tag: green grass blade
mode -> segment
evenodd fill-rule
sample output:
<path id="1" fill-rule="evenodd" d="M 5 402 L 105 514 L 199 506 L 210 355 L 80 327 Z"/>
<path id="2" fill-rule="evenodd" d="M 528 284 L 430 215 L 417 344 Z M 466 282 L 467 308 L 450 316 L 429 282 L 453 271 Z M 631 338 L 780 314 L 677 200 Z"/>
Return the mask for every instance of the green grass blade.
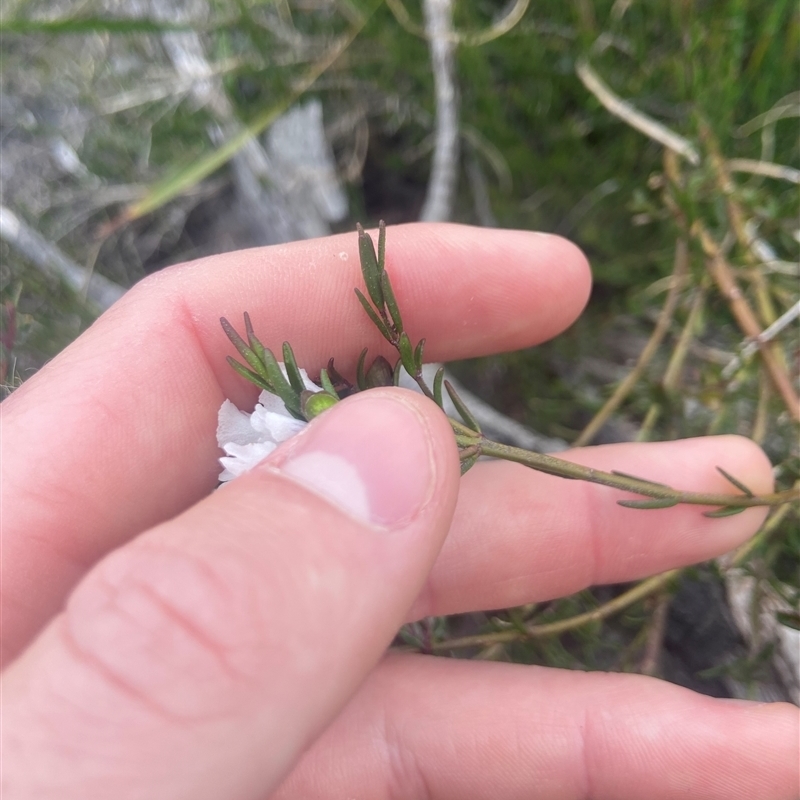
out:
<path id="1" fill-rule="evenodd" d="M 48 20 L 13 19 L 0 21 L 0 33 L 57 35 L 72 34 L 105 33 L 121 35 L 130 34 L 158 34 L 166 32 L 183 32 L 196 31 L 196 27 L 187 25 L 164 23 L 145 18 L 113 19 L 92 16 Z"/>
<path id="2" fill-rule="evenodd" d="M 260 114 L 250 123 L 216 150 L 196 160 L 154 185 L 142 199 L 123 210 L 120 221 L 129 222 L 154 211 L 176 197 L 186 192 L 226 163 L 254 137 L 258 136 L 306 92 L 316 81 L 341 55 L 353 41 L 364 26 L 370 14 L 366 14 L 340 40 L 326 55 L 309 68 L 288 96 Z"/>

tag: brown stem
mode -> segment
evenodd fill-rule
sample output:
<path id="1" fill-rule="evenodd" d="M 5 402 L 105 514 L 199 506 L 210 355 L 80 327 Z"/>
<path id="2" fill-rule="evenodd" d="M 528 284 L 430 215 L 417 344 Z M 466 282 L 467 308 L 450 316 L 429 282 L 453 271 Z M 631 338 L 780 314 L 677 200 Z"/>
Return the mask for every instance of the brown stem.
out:
<path id="1" fill-rule="evenodd" d="M 672 597 L 671 593 L 665 589 L 661 589 L 657 595 L 655 608 L 652 614 L 644 654 L 640 668 L 642 674 L 653 676 L 657 675 L 659 671 L 659 660 L 663 644 L 668 612 Z"/>
<path id="2" fill-rule="evenodd" d="M 700 123 L 700 135 L 708 150 L 710 164 L 714 172 L 716 182 L 720 192 L 725 198 L 727 215 L 747 262 L 752 268 L 749 272 L 749 278 L 753 286 L 764 325 L 770 325 L 775 321 L 776 317 L 763 271 L 759 266 L 759 261 L 753 251 L 753 242 L 747 231 L 744 211 L 736 198 L 736 187 L 727 165 L 720 152 L 718 143 L 710 128 L 704 121 Z"/>
<path id="3" fill-rule="evenodd" d="M 800 400 L 794 390 L 789 377 L 776 356 L 775 343 L 760 341 L 761 328 L 756 317 L 738 285 L 732 271 L 716 241 L 711 236 L 701 221 L 697 219 L 691 230 L 699 240 L 708 258 L 707 263 L 708 270 L 723 296 L 727 299 L 732 312 L 743 333 L 757 343 L 762 360 L 767 371 L 793 419 L 800 422 Z"/>

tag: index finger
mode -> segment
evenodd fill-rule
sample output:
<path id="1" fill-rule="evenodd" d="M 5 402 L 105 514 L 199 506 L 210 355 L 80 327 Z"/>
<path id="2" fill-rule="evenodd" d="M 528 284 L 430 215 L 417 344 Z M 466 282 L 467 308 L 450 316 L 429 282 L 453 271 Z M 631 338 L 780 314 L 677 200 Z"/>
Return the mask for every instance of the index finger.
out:
<path id="1" fill-rule="evenodd" d="M 214 433 L 219 405 L 226 396 L 241 405 L 254 400 L 255 391 L 227 367 L 224 356 L 234 352 L 217 323 L 221 314 L 234 321 L 249 310 L 259 337 L 271 349 L 290 340 L 300 363 L 313 374 L 333 356 L 340 371 L 349 372 L 364 345 L 375 355 L 385 346 L 353 296 L 353 288 L 361 283 L 355 234 L 226 254 L 171 268 L 143 281 L 106 313 L 83 336 L 3 403 L 3 456 L 0 477 L 3 509 L 2 658 L 11 659 L 50 617 L 79 578 L 101 556 L 143 530 L 180 512 L 212 489 L 219 471 Z M 407 225 L 388 229 L 387 266 L 411 337 L 427 339 L 426 356 L 436 361 L 522 348 L 550 338 L 571 323 L 586 303 L 590 282 L 586 260 L 576 247 L 557 237 L 518 231 L 493 231 L 453 225 Z"/>

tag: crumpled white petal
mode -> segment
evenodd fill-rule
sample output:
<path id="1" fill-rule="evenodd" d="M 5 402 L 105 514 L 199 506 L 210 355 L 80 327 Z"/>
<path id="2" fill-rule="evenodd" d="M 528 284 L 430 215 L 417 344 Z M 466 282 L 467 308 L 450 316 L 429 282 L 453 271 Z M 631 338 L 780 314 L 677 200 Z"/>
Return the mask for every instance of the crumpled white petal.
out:
<path id="1" fill-rule="evenodd" d="M 218 413 L 217 440 L 219 446 L 226 454 L 219 459 L 223 469 L 218 479 L 224 483 L 250 470 L 271 453 L 278 445 L 300 432 L 307 423 L 291 416 L 278 396 L 263 390 L 251 415 L 241 411 L 229 400 L 224 401 Z M 322 388 L 310 381 L 305 370 L 300 370 L 306 390 L 318 391 Z M 279 365 L 286 376 L 286 370 L 284 364 Z"/>
<path id="2" fill-rule="evenodd" d="M 277 443 L 265 441 L 240 445 L 230 442 L 223 447 L 227 455 L 219 459 L 223 469 L 219 477 L 220 482 L 226 482 L 250 470 L 265 458 L 277 447 Z"/>

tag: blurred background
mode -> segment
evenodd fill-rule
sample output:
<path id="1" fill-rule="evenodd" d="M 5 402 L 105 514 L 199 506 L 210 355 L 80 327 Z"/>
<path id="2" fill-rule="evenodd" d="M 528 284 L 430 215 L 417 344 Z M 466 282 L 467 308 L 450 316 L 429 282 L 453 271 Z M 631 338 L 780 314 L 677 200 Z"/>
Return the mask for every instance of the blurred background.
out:
<path id="1" fill-rule="evenodd" d="M 790 0 L 474 0 L 105 0 L 5 0 L 0 7 L 0 374 L 6 395 L 73 339 L 105 308 L 145 274 L 202 255 L 352 230 L 357 222 L 439 220 L 557 232 L 578 242 L 592 262 L 595 282 L 589 310 L 557 341 L 527 351 L 448 366 L 480 408 L 487 427 L 503 440 L 551 451 L 578 444 L 661 439 L 729 432 L 750 436 L 768 450 L 780 489 L 800 479 L 798 432 L 800 193 L 800 9 Z M 754 540 L 733 555 L 632 586 L 600 587 L 549 603 L 424 621 L 401 631 L 403 645 L 448 655 L 655 674 L 713 695 L 799 701 L 800 528 L 796 506 L 775 511 Z"/>

